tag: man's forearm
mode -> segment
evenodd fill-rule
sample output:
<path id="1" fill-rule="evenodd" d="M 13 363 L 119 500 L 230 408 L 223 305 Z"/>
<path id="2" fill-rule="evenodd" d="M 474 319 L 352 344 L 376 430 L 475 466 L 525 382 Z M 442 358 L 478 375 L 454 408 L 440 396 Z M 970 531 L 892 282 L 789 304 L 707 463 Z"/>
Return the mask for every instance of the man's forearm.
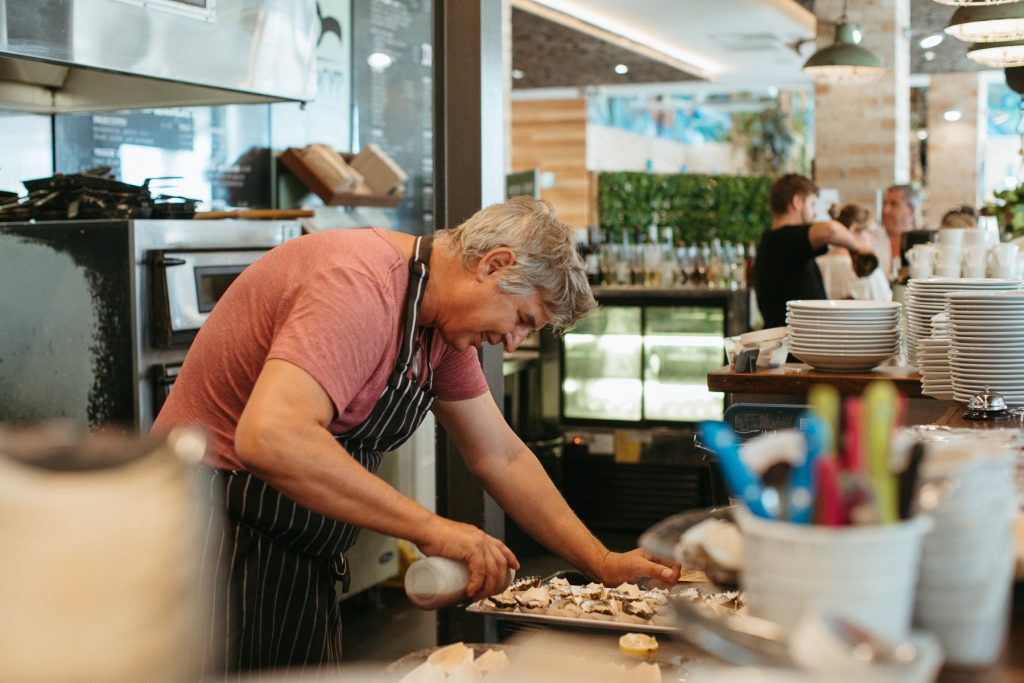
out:
<path id="1" fill-rule="evenodd" d="M 533 453 L 525 448 L 511 460 L 476 472 L 486 489 L 523 530 L 574 566 L 595 578 L 600 578 L 602 564 L 608 553 L 607 548 L 590 533 L 564 500 Z"/>
<path id="2" fill-rule="evenodd" d="M 327 517 L 419 543 L 421 534 L 434 515 L 363 467 L 319 425 L 311 425 L 265 433 L 248 442 L 244 433 L 236 436 L 236 446 L 247 469 L 293 500 L 302 501 L 303 506 Z"/>

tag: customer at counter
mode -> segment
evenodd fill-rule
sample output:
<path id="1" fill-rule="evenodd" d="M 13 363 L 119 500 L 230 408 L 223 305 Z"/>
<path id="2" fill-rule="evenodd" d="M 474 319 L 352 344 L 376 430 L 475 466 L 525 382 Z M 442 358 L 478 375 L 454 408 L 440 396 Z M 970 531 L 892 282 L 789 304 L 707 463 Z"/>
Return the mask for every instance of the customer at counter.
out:
<path id="1" fill-rule="evenodd" d="M 757 300 L 766 328 L 786 325 L 786 302 L 797 299 L 827 299 L 821 273 L 815 260 L 817 256 L 823 255 L 830 244 L 844 247 L 857 254 L 872 254 L 871 247 L 863 242 L 840 223 L 834 220 L 815 222 L 818 188 L 810 179 L 798 174 L 787 174 L 777 179 L 769 192 L 773 226 L 763 234 L 754 267 L 754 283 Z"/>
<path id="2" fill-rule="evenodd" d="M 485 342 L 515 349 L 529 333 L 546 325 L 566 330 L 596 306 L 571 228 L 558 221 L 549 203 L 521 197 L 482 210 L 457 228 L 439 231 L 433 239 L 379 229 L 324 231 L 284 243 L 246 269 L 228 289 L 199 332 L 153 430 L 161 432 L 186 423 L 205 426 L 213 444 L 207 460 L 211 501 L 222 500 L 228 516 L 222 533 L 207 535 L 208 563 L 230 582 L 214 601 L 216 623 L 226 625 L 227 671 L 337 663 L 341 655 L 341 624 L 334 583 L 348 574 L 344 555 L 362 527 L 412 541 L 426 554 L 447 557 L 469 564 L 468 596 L 476 600 L 499 591 L 518 561 L 501 541 L 472 526 L 434 515 L 374 475 L 384 453 L 406 441 L 431 409 L 484 487 L 522 528 L 587 574 L 610 585 L 647 578 L 670 585 L 678 579 L 678 568 L 657 563 L 640 551 L 610 553 L 573 514 L 533 454 L 505 422 L 486 385 L 477 353 Z M 206 660 L 215 662 L 222 643 L 212 643 Z"/>
<path id="3" fill-rule="evenodd" d="M 905 235 L 917 229 L 917 214 L 920 203 L 917 191 L 910 184 L 899 184 L 888 187 L 883 196 L 882 215 L 882 223 L 888 239 L 881 242 L 878 249 L 879 266 L 891 281 L 896 280 L 903 265 L 902 260 Z"/>
<path id="4" fill-rule="evenodd" d="M 943 216 L 940 223 L 940 229 L 945 228 L 951 228 L 976 229 L 978 223 L 976 210 L 971 205 L 958 205 L 947 211 Z"/>

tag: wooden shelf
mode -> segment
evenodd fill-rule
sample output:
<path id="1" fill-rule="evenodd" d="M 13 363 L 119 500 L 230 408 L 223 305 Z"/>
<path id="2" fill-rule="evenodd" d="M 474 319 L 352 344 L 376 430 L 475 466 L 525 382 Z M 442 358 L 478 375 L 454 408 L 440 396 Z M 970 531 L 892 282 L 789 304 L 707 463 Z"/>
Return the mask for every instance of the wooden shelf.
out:
<path id="1" fill-rule="evenodd" d="M 817 371 L 804 364 L 787 363 L 783 367 L 748 373 L 739 373 L 729 366 L 710 372 L 707 378 L 709 390 L 730 393 L 768 394 L 785 395 L 805 395 L 814 384 L 827 383 L 836 387 L 842 395 L 860 395 L 871 380 L 886 379 L 894 382 L 899 392 L 909 398 L 921 398 L 921 376 L 916 370 L 884 366 L 870 372 L 859 373 L 826 371 Z"/>
<path id="2" fill-rule="evenodd" d="M 384 195 L 380 194 L 344 193 L 334 193 L 303 161 L 298 148 L 288 148 L 278 157 L 281 163 L 312 192 L 318 196 L 329 206 L 355 206 L 396 207 L 401 201 L 404 195 L 400 194 Z M 352 154 L 342 154 L 347 162 L 352 158 Z"/>

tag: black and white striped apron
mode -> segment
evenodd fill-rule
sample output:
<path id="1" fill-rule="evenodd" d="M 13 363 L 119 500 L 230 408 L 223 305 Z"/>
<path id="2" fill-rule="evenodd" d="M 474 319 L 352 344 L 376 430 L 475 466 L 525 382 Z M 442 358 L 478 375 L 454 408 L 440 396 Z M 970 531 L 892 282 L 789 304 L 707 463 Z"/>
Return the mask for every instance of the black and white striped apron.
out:
<path id="1" fill-rule="evenodd" d="M 334 583 L 340 579 L 347 589 L 348 569 L 344 554 L 356 541 L 360 528 L 353 525 L 333 520 L 301 507 L 249 472 L 217 470 L 210 481 L 211 500 L 220 500 L 228 513 L 223 534 L 207 533 L 207 556 L 217 562 L 209 569 L 217 575 L 211 631 L 221 641 L 211 643 L 206 662 L 224 661 L 227 672 L 284 667 L 318 667 L 336 665 L 341 660 L 341 621 Z M 433 371 L 429 362 L 431 331 L 418 327 L 419 309 L 428 279 L 431 238 L 416 238 L 403 314 L 402 340 L 397 362 L 385 388 L 366 421 L 336 440 L 369 472 L 377 471 L 384 452 L 397 448 L 412 435 L 433 403 Z M 210 673 L 221 673 L 220 666 L 207 666 Z"/>

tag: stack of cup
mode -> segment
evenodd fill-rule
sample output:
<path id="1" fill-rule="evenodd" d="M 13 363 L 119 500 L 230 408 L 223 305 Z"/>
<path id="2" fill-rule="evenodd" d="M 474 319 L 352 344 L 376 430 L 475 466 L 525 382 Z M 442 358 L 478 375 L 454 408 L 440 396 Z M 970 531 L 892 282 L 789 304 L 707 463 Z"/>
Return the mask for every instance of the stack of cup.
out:
<path id="1" fill-rule="evenodd" d="M 982 445 L 959 442 L 929 444 L 929 455 L 922 467 L 926 479 L 937 478 L 944 482 L 945 496 L 933 511 L 934 529 L 925 537 L 915 611 L 917 624 L 937 635 L 949 662 L 965 666 L 986 666 L 998 660 L 1007 631 L 1015 558 L 1013 524 L 1019 506 L 1013 484 L 1013 453 L 997 443 L 983 440 Z"/>
<path id="2" fill-rule="evenodd" d="M 921 243 L 908 250 L 905 257 L 910 265 L 910 270 L 909 274 L 911 279 L 922 279 L 932 277 L 934 270 L 937 250 L 936 245 L 929 243 Z"/>
<path id="3" fill-rule="evenodd" d="M 961 267 L 963 255 L 963 247 L 966 230 L 959 228 L 948 228 L 939 230 L 938 237 L 939 242 L 936 260 L 936 275 L 940 277 L 957 278 L 961 276 Z"/>
<path id="4" fill-rule="evenodd" d="M 1018 263 L 1018 256 L 1019 248 L 1017 244 L 1011 243 L 1003 243 L 993 247 L 989 253 L 989 266 L 993 277 L 1004 279 L 1018 279 L 1020 275 Z"/>
<path id="5" fill-rule="evenodd" d="M 982 278 L 986 277 L 987 271 L 988 245 L 983 243 L 966 243 L 963 249 L 963 255 L 962 276 L 966 278 Z"/>
<path id="6" fill-rule="evenodd" d="M 823 609 L 836 613 L 877 634 L 897 639 L 906 637 L 910 629 L 922 539 L 932 525 L 930 517 L 916 517 L 894 524 L 833 527 L 794 524 L 757 518 L 742 508 L 735 513 L 744 538 L 744 559 L 741 581 L 747 607 L 752 614 L 793 628 L 807 609 Z"/>

